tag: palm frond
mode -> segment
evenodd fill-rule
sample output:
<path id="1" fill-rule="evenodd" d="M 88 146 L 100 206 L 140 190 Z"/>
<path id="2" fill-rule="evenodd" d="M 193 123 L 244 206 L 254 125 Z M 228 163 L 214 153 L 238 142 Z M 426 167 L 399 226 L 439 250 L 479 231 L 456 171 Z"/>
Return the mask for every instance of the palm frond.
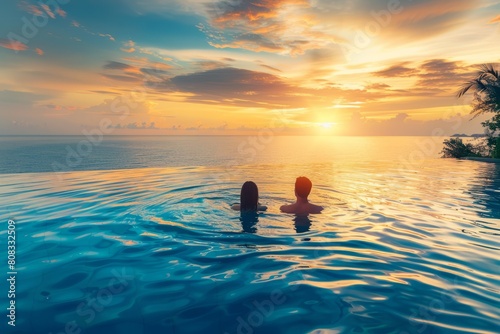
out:
<path id="1" fill-rule="evenodd" d="M 482 82 L 483 81 L 478 78 L 473 80 L 472 80 L 464 84 L 460 90 L 456 94 L 458 98 L 459 98 L 466 94 L 470 89 L 474 89 L 477 92 L 483 92 L 487 90 L 487 85 Z"/>
<path id="2" fill-rule="evenodd" d="M 478 74 L 480 76 L 484 78 L 486 76 L 490 76 L 495 80 L 499 80 L 500 78 L 500 72 L 495 69 L 495 65 L 491 63 L 487 63 L 489 64 L 484 64 L 480 66 L 480 70 Z"/>
<path id="3" fill-rule="evenodd" d="M 470 91 L 473 91 L 472 110 L 471 109 L 472 119 L 473 119 L 483 114 L 490 113 L 500 113 L 500 74 L 498 70 L 496 70 L 494 64 L 484 64 L 478 67 L 478 71 L 475 78 L 463 84 L 460 89 L 456 94 L 459 99 Z"/>

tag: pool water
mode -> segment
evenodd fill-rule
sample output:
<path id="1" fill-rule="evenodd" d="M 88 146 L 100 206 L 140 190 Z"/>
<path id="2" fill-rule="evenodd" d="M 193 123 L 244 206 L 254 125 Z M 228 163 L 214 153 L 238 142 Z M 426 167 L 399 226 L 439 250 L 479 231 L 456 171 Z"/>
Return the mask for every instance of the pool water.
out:
<path id="1" fill-rule="evenodd" d="M 389 159 L 351 158 L 323 161 L 285 163 L 281 160 L 227 166 L 146 168 L 38 173 L 0 174 L 0 196 L 2 203 L 2 222 L 16 221 L 17 249 L 17 324 L 6 333 L 409 333 L 498 333 L 500 326 L 500 165 L 428 157 L 417 164 L 396 164 Z M 279 213 L 279 205 L 293 201 L 293 182 L 301 174 L 314 181 L 310 201 L 327 207 L 323 213 L 305 218 Z M 240 219 L 239 213 L 230 209 L 230 204 L 237 202 L 241 185 L 245 180 L 254 180 L 259 187 L 261 203 L 270 208 L 253 219 Z M 1 244 L 6 244 L 7 228 L 0 232 Z"/>

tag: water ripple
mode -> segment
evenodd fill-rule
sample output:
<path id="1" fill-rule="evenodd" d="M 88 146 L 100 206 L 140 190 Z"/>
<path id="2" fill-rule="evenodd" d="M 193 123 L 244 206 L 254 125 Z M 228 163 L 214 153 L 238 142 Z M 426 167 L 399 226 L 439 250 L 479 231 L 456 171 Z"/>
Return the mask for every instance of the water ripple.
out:
<path id="1" fill-rule="evenodd" d="M 61 332 L 69 321 L 88 333 L 388 333 L 495 333 L 500 327 L 499 255 L 498 236 L 500 232 L 499 171 L 497 167 L 463 162 L 430 160 L 421 170 L 395 169 L 390 163 L 338 165 L 287 165 L 282 174 L 268 165 L 235 167 L 231 174 L 234 180 L 223 185 L 214 181 L 213 174 L 226 172 L 216 167 L 196 168 L 146 169 L 67 173 L 62 185 L 53 174 L 0 175 L 2 204 L 16 221 L 19 240 L 19 309 L 31 316 L 20 315 L 19 328 L 30 333 Z M 291 199 L 290 189 L 294 176 L 306 174 L 316 177 L 311 199 L 327 206 L 326 211 L 305 221 L 277 212 L 280 204 Z M 239 186 L 251 174 L 261 189 L 261 201 L 270 208 L 251 227 L 241 223 L 237 212 L 230 210 L 229 205 L 238 201 Z"/>

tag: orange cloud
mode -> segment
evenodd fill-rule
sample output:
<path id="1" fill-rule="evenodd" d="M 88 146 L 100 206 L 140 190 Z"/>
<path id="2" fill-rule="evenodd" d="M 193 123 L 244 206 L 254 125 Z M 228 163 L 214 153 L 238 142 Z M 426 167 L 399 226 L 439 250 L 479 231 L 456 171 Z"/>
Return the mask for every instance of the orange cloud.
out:
<path id="1" fill-rule="evenodd" d="M 59 8 L 57 8 L 56 12 L 62 17 L 66 17 L 67 15 L 66 11 L 63 10 Z"/>
<path id="2" fill-rule="evenodd" d="M 360 43 L 360 34 L 368 31 L 367 44 L 376 39 L 378 43 L 391 44 L 398 44 L 434 36 L 457 27 L 466 22 L 468 13 L 480 5 L 479 0 L 422 0 L 418 2 L 389 2 L 399 4 L 398 6 L 388 5 L 387 0 L 357 0 L 355 5 L 348 4 L 348 1 L 317 0 L 313 1 L 299 0 L 268 0 L 232 1 L 218 0 L 208 6 L 208 26 L 199 24 L 198 28 L 207 35 L 210 45 L 219 48 L 233 48 L 293 55 L 301 55 L 310 50 L 329 48 L 334 44 L 346 46 Z"/>
<path id="3" fill-rule="evenodd" d="M 148 58 L 144 57 L 126 57 L 122 59 L 129 62 L 131 62 L 134 66 L 138 67 L 147 68 L 158 70 L 168 70 L 174 68 L 171 65 L 159 62 L 151 61 Z"/>
<path id="4" fill-rule="evenodd" d="M 220 24 L 229 22 L 234 24 L 234 21 L 241 20 L 249 22 L 259 24 L 259 21 L 278 17 L 280 10 L 287 6 L 308 6 L 309 2 L 305 0 L 259 0 L 255 1 L 243 1 L 238 4 L 220 4 L 218 9 L 222 9 L 222 13 L 214 18 L 213 23 Z"/>
<path id="5" fill-rule="evenodd" d="M 421 3 L 417 3 L 413 4 L 407 8 L 403 6 L 401 13 L 395 15 L 399 22 L 404 22 L 410 19 L 414 21 L 421 21 L 427 19 L 433 18 L 455 13 L 465 13 L 475 8 L 478 4 L 478 0 L 440 0 L 438 1 L 428 1 Z"/>
<path id="6" fill-rule="evenodd" d="M 45 4 L 40 4 L 40 5 L 47 14 L 48 15 L 53 19 L 55 19 L 55 15 L 51 10 L 49 6 Z"/>
<path id="7" fill-rule="evenodd" d="M 217 48 L 240 48 L 258 52 L 263 51 L 275 53 L 297 55 L 304 54 L 307 50 L 323 48 L 333 43 L 345 42 L 333 29 L 327 29 L 323 22 L 319 21 L 309 12 L 312 8 L 310 2 L 305 0 L 256 0 L 233 3 L 222 1 L 213 5 L 209 11 L 211 28 L 201 24 L 197 27 L 209 37 L 209 44 Z"/>
<path id="8" fill-rule="evenodd" d="M 5 48 L 8 49 L 16 51 L 23 51 L 28 49 L 28 46 L 25 44 L 21 42 L 17 41 L 11 41 L 4 39 L 0 39 L 0 46 Z"/>
<path id="9" fill-rule="evenodd" d="M 44 15 L 43 11 L 38 7 L 36 5 L 32 5 L 27 3 L 23 1 L 23 2 L 20 3 L 20 8 L 28 13 L 32 14 L 36 16 L 40 16 Z"/>
<path id="10" fill-rule="evenodd" d="M 42 55 L 44 55 L 44 51 L 42 49 L 38 48 L 36 48 L 35 51 L 37 54 L 41 56 Z"/>
<path id="11" fill-rule="evenodd" d="M 498 16 L 494 18 L 490 21 L 488 22 L 491 23 L 500 23 L 500 15 L 498 15 Z"/>
<path id="12" fill-rule="evenodd" d="M 19 6 L 21 9 L 28 13 L 32 14 L 36 16 L 43 16 L 47 15 L 53 19 L 55 19 L 57 14 L 62 17 L 66 17 L 67 13 L 59 7 L 56 7 L 54 11 L 52 10 L 51 9 L 49 5 L 43 3 L 39 3 L 39 7 L 35 5 L 29 3 L 25 1 L 22 1 Z"/>

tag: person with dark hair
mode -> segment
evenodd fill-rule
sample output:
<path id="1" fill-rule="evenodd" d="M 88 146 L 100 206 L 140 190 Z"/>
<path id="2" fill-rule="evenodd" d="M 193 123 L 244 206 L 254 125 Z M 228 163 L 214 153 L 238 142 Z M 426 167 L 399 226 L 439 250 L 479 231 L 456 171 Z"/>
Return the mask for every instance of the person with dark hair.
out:
<path id="1" fill-rule="evenodd" d="M 251 212 L 264 211 L 268 208 L 259 204 L 258 200 L 259 198 L 257 185 L 253 181 L 248 181 L 243 184 L 241 189 L 240 198 L 240 203 L 232 205 L 231 209 L 247 213 Z"/>
<path id="2" fill-rule="evenodd" d="M 323 207 L 309 203 L 308 198 L 312 188 L 312 182 L 306 177 L 297 177 L 295 184 L 295 191 L 296 201 L 294 204 L 286 205 L 281 206 L 280 210 L 285 213 L 290 213 L 302 215 L 311 214 L 317 214 L 322 212 Z"/>

